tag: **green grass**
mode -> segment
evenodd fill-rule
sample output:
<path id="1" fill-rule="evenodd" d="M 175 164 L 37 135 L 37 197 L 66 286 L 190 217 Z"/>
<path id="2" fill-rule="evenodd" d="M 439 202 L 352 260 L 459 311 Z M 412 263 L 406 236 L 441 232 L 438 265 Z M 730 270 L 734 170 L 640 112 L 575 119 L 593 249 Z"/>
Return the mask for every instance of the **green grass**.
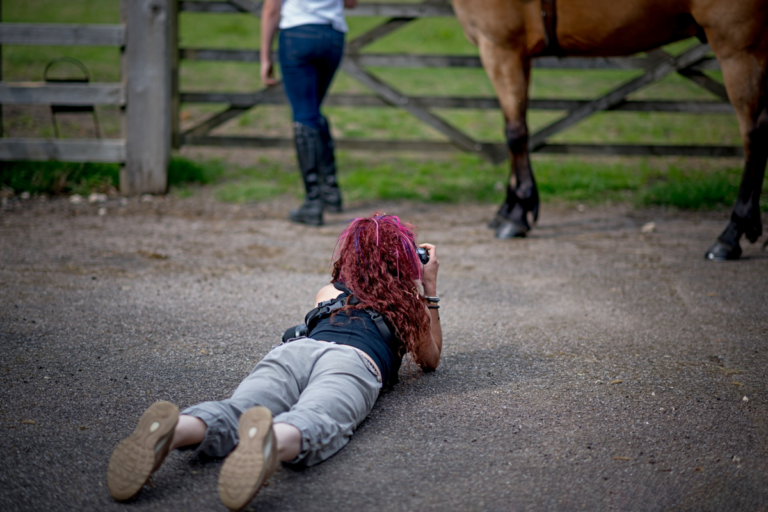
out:
<path id="1" fill-rule="evenodd" d="M 585 202 L 628 201 L 638 204 L 662 204 L 685 208 L 707 208 L 733 204 L 741 173 L 730 159 L 723 163 L 690 159 L 588 158 L 535 155 L 532 160 L 543 199 Z M 404 155 L 344 153 L 339 154 L 340 181 L 348 201 L 404 199 L 432 202 L 461 201 L 500 202 L 509 167 L 490 165 L 473 156 L 460 154 L 411 157 Z M 734 115 L 708 115 L 612 112 L 595 115 L 553 138 L 552 142 L 591 143 L 740 144 L 738 126 Z M 174 158 L 169 169 L 170 192 L 182 197 L 193 195 L 200 185 L 210 186 L 219 200 L 236 203 L 267 200 L 285 195 L 302 197 L 300 179 L 290 163 L 262 158 L 252 166 L 237 166 L 225 160 L 191 160 Z M 118 166 L 45 163 L 7 163 L 2 166 L 2 185 L 18 192 L 43 193 L 83 192 L 117 186 Z M 120 79 L 119 51 L 114 48 L 86 47 L 3 46 L 3 77 L 8 81 L 40 80 L 47 61 L 65 55 L 80 59 L 89 67 L 94 81 L 116 81 Z M 390 108 L 326 108 L 337 135 L 344 138 L 445 140 L 443 136 L 403 111 Z M 372 73 L 410 95 L 493 96 L 493 89 L 483 69 L 370 69 Z M 256 49 L 259 45 L 259 20 L 249 14 L 212 14 L 182 13 L 180 20 L 180 47 Z M 477 55 L 477 49 L 467 42 L 456 19 L 418 20 L 367 47 L 365 52 Z M 119 23 L 119 0 L 29 0 L 2 3 L 4 22 Z M 637 76 L 640 71 L 592 70 L 585 71 L 533 70 L 530 90 L 531 98 L 594 98 Z M 258 63 L 182 62 L 179 70 L 182 91 L 252 91 L 261 88 Z M 291 136 L 290 108 L 269 106 L 256 108 L 218 128 L 215 133 L 234 135 Z M 467 110 L 443 110 L 435 112 L 476 139 L 503 143 L 502 115 L 497 111 Z M 714 100 L 713 95 L 675 74 L 632 95 L 632 99 L 681 99 Z M 49 119 L 23 109 L 4 119 L 5 136 L 51 136 Z M 226 106 L 184 104 L 181 116 L 188 125 L 222 109 Z M 332 93 L 371 93 L 341 72 L 332 85 Z M 558 118 L 563 112 L 530 111 L 528 119 L 532 132 Z M 349 18 L 350 40 L 384 20 L 379 18 Z M 101 116 L 109 136 L 119 135 L 120 118 L 116 109 Z M 692 42 L 686 41 L 667 47 L 676 54 Z M 708 73 L 719 80 L 719 73 Z"/>
<path id="2" fill-rule="evenodd" d="M 560 200 L 593 204 L 597 203 L 630 201 L 638 205 L 660 204 L 685 209 L 708 209 L 731 206 L 735 200 L 741 172 L 738 168 L 707 169 L 693 170 L 674 165 L 662 167 L 645 159 L 613 159 L 609 164 L 572 158 L 536 156 L 534 163 L 540 193 L 543 201 Z M 347 201 L 354 203 L 382 200 L 411 200 L 430 203 L 449 203 L 466 202 L 499 203 L 504 197 L 508 171 L 506 165 L 493 166 L 474 156 L 460 154 L 452 158 L 434 159 L 396 156 L 373 163 L 367 158 L 342 152 L 338 155 L 340 183 Z M 225 166 L 213 184 L 214 194 L 220 201 L 236 203 L 257 202 L 288 195 L 300 198 L 303 193 L 299 175 L 291 165 L 262 157 L 254 167 Z M 204 164 L 220 170 L 222 162 L 212 161 Z"/>
<path id="3" fill-rule="evenodd" d="M 643 204 L 669 205 L 687 209 L 698 209 L 713 208 L 719 206 L 731 206 L 736 200 L 741 177 L 740 169 L 722 170 L 711 173 L 692 172 L 673 167 L 667 174 L 651 178 L 643 191 L 641 198 Z M 768 206 L 763 202 L 762 211 L 768 211 Z M 768 188 L 764 184 L 763 194 Z"/>
<path id="4" fill-rule="evenodd" d="M 27 192 L 32 195 L 41 194 L 68 194 L 77 193 L 83 195 L 96 191 L 103 192 L 114 191 L 119 185 L 120 164 L 110 164 L 57 162 L 25 162 L 0 162 L 0 186 L 15 193 Z M 182 158 L 172 158 L 168 171 L 169 186 L 181 190 L 197 185 L 213 184 L 223 173 L 222 163 L 217 161 L 197 162 Z"/>
<path id="5" fill-rule="evenodd" d="M 214 160 L 203 162 L 199 162 L 177 157 L 172 159 L 169 165 L 168 172 L 168 182 L 169 186 L 196 184 L 203 185 L 214 183 L 218 179 L 224 174 L 224 166 L 222 162 Z"/>
<path id="6" fill-rule="evenodd" d="M 591 204 L 630 201 L 637 205 L 665 205 L 685 209 L 709 209 L 732 206 L 736 198 L 741 172 L 739 168 L 692 169 L 674 165 L 663 167 L 643 159 L 616 159 L 612 162 L 586 161 L 574 158 L 535 156 L 534 164 L 539 190 L 543 201 L 556 200 Z M 459 154 L 453 158 L 391 157 L 372 164 L 370 159 L 341 152 L 339 156 L 340 182 L 347 202 L 356 203 L 381 200 L 411 200 L 429 203 L 451 203 L 466 202 L 497 203 L 503 200 L 509 171 L 505 165 L 493 166 L 474 156 Z M 261 157 L 254 166 L 240 167 L 218 160 L 194 161 L 179 157 L 172 159 L 169 169 L 170 192 L 179 197 L 190 197 L 201 184 L 211 186 L 215 197 L 220 201 L 240 204 L 271 200 L 288 195 L 299 199 L 303 193 L 299 175 L 292 164 Z M 0 165 L 0 186 L 15 193 L 46 194 L 87 194 L 94 191 L 108 192 L 118 185 L 120 166 L 109 164 L 87 164 L 48 162 L 5 162 Z"/>
<path id="7" fill-rule="evenodd" d="M 740 169 L 727 169 L 712 171 L 685 171 L 673 166 L 663 170 L 650 165 L 645 160 L 597 165 L 577 159 L 543 157 L 535 159 L 534 165 L 539 189 L 543 201 L 557 200 L 590 203 L 631 201 L 639 205 L 661 204 L 690 209 L 707 209 L 732 205 L 735 200 L 740 178 Z M 503 200 L 509 171 L 505 166 L 492 166 L 473 156 L 461 155 L 455 159 L 437 162 L 431 161 L 401 159 L 373 167 L 363 167 L 365 162 L 352 160 L 345 163 L 348 170 L 341 175 L 341 183 L 350 200 L 398 199 L 403 198 L 426 202 L 460 202 L 464 201 L 497 203 Z"/>
<path id="8" fill-rule="evenodd" d="M 222 167 L 223 171 L 213 188 L 215 197 L 221 201 L 239 204 L 273 199 L 286 194 L 300 195 L 303 189 L 300 184 L 297 172 L 288 172 L 278 163 L 265 158 L 260 158 L 254 167 L 243 167 L 229 165 Z M 214 161 L 207 164 L 221 166 L 222 161 Z"/>
<path id="9" fill-rule="evenodd" d="M 119 183 L 119 165 L 111 164 L 73 163 L 51 162 L 0 162 L 0 186 L 5 189 L 9 189 L 15 193 L 29 192 L 31 194 L 65 194 L 76 193 L 84 195 L 94 191 L 107 192 L 116 188 Z"/>

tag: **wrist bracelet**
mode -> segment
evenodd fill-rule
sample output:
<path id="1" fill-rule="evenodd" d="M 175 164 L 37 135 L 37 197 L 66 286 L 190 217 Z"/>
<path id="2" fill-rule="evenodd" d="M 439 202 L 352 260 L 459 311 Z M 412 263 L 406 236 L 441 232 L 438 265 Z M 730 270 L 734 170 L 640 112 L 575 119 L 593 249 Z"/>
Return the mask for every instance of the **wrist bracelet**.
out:
<path id="1" fill-rule="evenodd" d="M 425 296 L 425 300 L 429 303 L 439 303 L 440 299 L 439 297 L 435 296 L 433 297 L 429 296 Z"/>
<path id="2" fill-rule="evenodd" d="M 440 307 L 441 306 L 434 304 L 436 305 L 428 305 L 427 308 L 430 309 L 439 309 Z"/>

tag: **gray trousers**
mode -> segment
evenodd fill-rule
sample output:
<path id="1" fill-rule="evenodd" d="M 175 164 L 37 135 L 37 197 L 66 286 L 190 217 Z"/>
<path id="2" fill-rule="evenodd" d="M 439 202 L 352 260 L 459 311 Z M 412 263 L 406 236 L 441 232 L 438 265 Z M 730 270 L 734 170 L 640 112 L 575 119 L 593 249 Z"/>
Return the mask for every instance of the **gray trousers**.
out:
<path id="1" fill-rule="evenodd" d="M 304 338 L 274 348 L 256 366 L 249 376 L 244 379 L 229 399 L 202 403 L 185 409 L 181 414 L 194 416 L 205 422 L 208 428 L 204 440 L 196 450 L 213 457 L 224 457 L 232 451 L 238 442 L 237 428 L 240 415 L 248 408 L 259 405 L 267 407 L 272 413 L 275 423 L 284 422 L 294 426 L 302 432 L 302 445 L 300 455 L 290 463 L 306 466 L 314 465 L 334 455 L 348 442 L 354 430 L 369 414 L 377 398 L 381 385 L 376 367 L 356 350 L 350 347 Z"/>

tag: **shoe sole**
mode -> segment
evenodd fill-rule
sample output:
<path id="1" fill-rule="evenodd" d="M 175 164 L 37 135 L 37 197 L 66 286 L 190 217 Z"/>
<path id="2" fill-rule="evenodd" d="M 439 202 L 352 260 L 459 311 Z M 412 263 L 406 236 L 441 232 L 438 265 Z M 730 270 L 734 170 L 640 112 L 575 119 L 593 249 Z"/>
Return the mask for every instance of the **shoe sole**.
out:
<path id="1" fill-rule="evenodd" d="M 289 215 L 289 220 L 294 223 L 307 225 L 314 226 L 321 226 L 325 224 L 322 218 L 307 218 L 299 216 Z"/>
<path id="2" fill-rule="evenodd" d="M 239 439 L 237 447 L 226 459 L 221 470 L 218 483 L 220 499 L 226 507 L 234 511 L 239 511 L 251 502 L 277 465 L 277 447 L 272 428 L 272 415 L 266 407 L 253 407 L 243 413 L 239 421 L 238 431 Z"/>
<path id="3" fill-rule="evenodd" d="M 161 465 L 169 450 L 173 433 L 179 417 L 179 409 L 170 402 L 159 401 L 152 404 L 142 415 L 134 432 L 118 444 L 111 456 L 108 468 L 107 479 L 109 491 L 115 500 L 122 501 L 129 499 L 137 494 L 148 480 L 152 473 Z"/>

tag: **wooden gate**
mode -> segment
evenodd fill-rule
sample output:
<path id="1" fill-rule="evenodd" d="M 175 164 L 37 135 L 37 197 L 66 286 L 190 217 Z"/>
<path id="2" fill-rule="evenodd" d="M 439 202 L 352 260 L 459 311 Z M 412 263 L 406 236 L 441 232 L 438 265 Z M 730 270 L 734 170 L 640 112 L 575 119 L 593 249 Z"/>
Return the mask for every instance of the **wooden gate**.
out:
<path id="1" fill-rule="evenodd" d="M 250 0 L 203 1 L 197 0 L 121 0 L 122 24 L 110 25 L 0 23 L 0 44 L 69 45 L 117 46 L 122 49 L 122 81 L 118 83 L 57 84 L 40 82 L 16 83 L 0 81 L 0 104 L 34 104 L 79 106 L 118 105 L 124 109 L 124 139 L 45 139 L 0 137 L 0 160 L 47 160 L 126 163 L 121 172 L 120 187 L 122 193 L 165 192 L 167 184 L 167 168 L 171 147 L 186 145 L 252 147 L 291 147 L 291 138 L 212 136 L 211 130 L 256 106 L 287 103 L 281 85 L 247 93 L 186 93 L 178 89 L 178 60 L 259 62 L 259 50 L 222 50 L 199 48 L 178 48 L 177 24 L 179 12 L 236 13 L 260 14 L 261 4 Z M 702 72 L 719 68 L 706 45 L 698 45 L 675 57 L 659 50 L 640 56 L 621 58 L 535 58 L 533 67 L 555 69 L 640 69 L 644 74 L 623 84 L 599 98 L 586 100 L 532 99 L 529 108 L 568 112 L 560 119 L 531 135 L 531 150 L 544 153 L 712 156 L 743 156 L 742 147 L 720 146 L 581 144 L 551 144 L 548 139 L 598 111 L 733 113 L 723 86 Z M 478 140 L 436 115 L 431 109 L 499 109 L 498 101 L 493 97 L 408 96 L 371 74 L 366 67 L 419 68 L 482 68 L 477 56 L 360 53 L 366 46 L 417 19 L 427 17 L 450 17 L 454 15 L 446 0 L 429 0 L 419 4 L 362 4 L 346 13 L 350 16 L 384 16 L 388 20 L 348 42 L 341 70 L 370 89 L 374 95 L 332 94 L 325 100 L 328 106 L 361 107 L 390 107 L 402 109 L 443 134 L 448 141 L 339 139 L 336 144 L 340 149 L 434 151 L 457 149 L 479 155 L 493 163 L 507 159 L 506 145 Z M 628 101 L 626 96 L 672 73 L 678 73 L 721 98 L 717 101 Z M 181 134 L 179 127 L 179 103 L 225 103 L 229 107 Z"/>
<path id="2" fill-rule="evenodd" d="M 542 69 L 595 69 L 644 70 L 641 76 L 626 82 L 599 98 L 584 100 L 534 99 L 529 101 L 529 109 L 566 111 L 564 116 L 530 136 L 531 151 L 543 153 L 625 155 L 743 156 L 741 146 L 605 144 L 551 144 L 548 139 L 597 112 L 610 111 L 708 113 L 734 114 L 723 85 L 706 75 L 703 71 L 720 69 L 707 44 L 699 44 L 676 56 L 657 50 L 641 56 L 613 58 L 571 58 L 543 57 L 534 59 L 532 67 Z M 349 94 L 330 94 L 325 101 L 325 106 L 362 107 L 390 107 L 402 109 L 443 134 L 449 141 L 339 139 L 335 144 L 342 149 L 375 150 L 443 151 L 455 149 L 477 154 L 495 164 L 509 157 L 506 145 L 477 140 L 435 114 L 429 109 L 500 109 L 496 97 L 464 97 L 408 96 L 368 72 L 365 67 L 420 68 L 482 68 L 481 60 L 475 56 L 360 53 L 365 47 L 419 18 L 454 16 L 451 6 L 444 0 L 428 0 L 420 4 L 400 3 L 394 4 L 364 3 L 346 12 L 347 17 L 383 16 L 389 19 L 347 43 L 341 70 L 371 90 L 375 95 Z M 181 134 L 178 117 L 174 117 L 174 145 L 265 148 L 292 146 L 292 140 L 287 138 L 216 136 L 209 134 L 213 129 L 257 106 L 287 103 L 282 87 L 278 85 L 250 93 L 186 92 L 174 91 L 174 99 L 183 103 L 225 103 L 228 107 Z M 629 101 L 627 96 L 675 72 L 717 96 L 720 101 Z M 262 3 L 250 0 L 204 1 L 200 0 L 181 0 L 178 12 L 233 13 L 249 13 L 259 17 Z M 227 50 L 196 48 L 179 48 L 178 55 L 180 60 L 259 62 L 259 50 Z"/>
<path id="3" fill-rule="evenodd" d="M 123 108 L 124 138 L 117 139 L 0 138 L 0 160 L 62 161 L 124 163 L 120 175 L 120 191 L 125 194 L 148 193 L 165 193 L 167 186 L 167 168 L 169 163 L 172 119 L 178 115 L 172 108 L 171 98 L 176 35 L 176 0 L 121 0 L 121 23 L 112 25 L 0 23 L 0 45 L 112 46 L 121 48 L 122 81 L 118 83 L 88 83 L 0 82 L 0 104 L 80 106 L 115 105 Z"/>

